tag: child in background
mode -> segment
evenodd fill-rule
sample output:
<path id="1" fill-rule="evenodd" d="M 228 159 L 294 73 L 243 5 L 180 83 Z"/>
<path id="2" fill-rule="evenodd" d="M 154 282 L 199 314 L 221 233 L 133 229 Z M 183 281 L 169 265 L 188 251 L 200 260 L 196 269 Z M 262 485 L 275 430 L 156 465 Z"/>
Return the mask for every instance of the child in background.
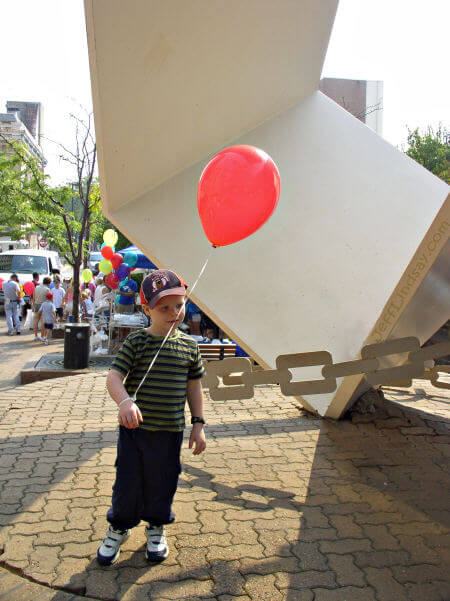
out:
<path id="1" fill-rule="evenodd" d="M 42 339 L 43 342 L 48 345 L 52 334 L 52 331 L 56 322 L 56 316 L 55 307 L 53 303 L 53 295 L 51 291 L 46 294 L 46 300 L 42 303 L 38 312 L 39 314 L 39 318 L 42 317 L 44 333 Z"/>
<path id="2" fill-rule="evenodd" d="M 90 289 L 86 289 L 81 294 L 81 303 L 83 315 L 83 320 L 88 321 L 92 318 L 93 314 L 93 303 L 91 299 Z"/>
<path id="3" fill-rule="evenodd" d="M 61 284 L 59 276 L 55 276 L 54 283 L 54 288 L 52 289 L 53 297 L 53 303 L 55 307 L 55 311 L 57 319 L 56 327 L 62 327 L 63 311 L 62 304 L 65 293 L 65 290 L 61 286 Z"/>

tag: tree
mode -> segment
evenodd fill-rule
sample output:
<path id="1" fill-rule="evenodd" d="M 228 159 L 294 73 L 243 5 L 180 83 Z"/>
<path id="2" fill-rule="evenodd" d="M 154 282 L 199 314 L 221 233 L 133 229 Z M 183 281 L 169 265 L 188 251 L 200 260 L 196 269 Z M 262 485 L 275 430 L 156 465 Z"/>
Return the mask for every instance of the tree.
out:
<path id="1" fill-rule="evenodd" d="M 406 154 L 421 164 L 431 172 L 450 184 L 450 134 L 447 129 L 440 126 L 435 132 L 432 127 L 428 127 L 424 133 L 420 133 L 419 129 L 409 130 L 408 141 L 408 146 Z"/>
<path id="2" fill-rule="evenodd" d="M 92 115 L 88 114 L 84 120 L 72 115 L 75 126 L 75 147 L 73 151 L 59 144 L 62 151 L 60 157 L 74 167 L 74 182 L 70 185 L 51 187 L 48 182 L 48 177 L 41 172 L 37 160 L 26 152 L 23 146 L 10 141 L 0 133 L 0 138 L 9 146 L 9 153 L 0 157 L 0 200 L 4 213 L 0 219 L 20 230 L 33 228 L 42 230 L 49 243 L 55 246 L 73 268 L 73 322 L 79 322 L 79 300 L 80 270 L 89 248 L 90 237 L 98 237 L 106 221 L 102 214 L 99 188 L 94 176 L 96 165 L 96 144 L 92 131 Z"/>

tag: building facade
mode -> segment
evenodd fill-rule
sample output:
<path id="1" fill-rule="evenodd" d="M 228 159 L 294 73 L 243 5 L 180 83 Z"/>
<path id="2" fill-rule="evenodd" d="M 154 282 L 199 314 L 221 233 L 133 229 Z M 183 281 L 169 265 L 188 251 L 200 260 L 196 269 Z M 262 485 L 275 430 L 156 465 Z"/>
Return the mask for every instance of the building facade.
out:
<path id="1" fill-rule="evenodd" d="M 27 152 L 32 156 L 38 159 L 42 172 L 47 164 L 44 154 L 40 145 L 42 133 L 42 108 L 40 103 L 19 101 L 7 101 L 6 108 L 6 113 L 0 113 L 0 132 L 8 141 L 22 143 Z M 0 139 L 0 152 L 4 152 L 8 153 L 8 144 L 4 140 Z"/>
<path id="2" fill-rule="evenodd" d="M 383 91 L 383 81 L 356 80 L 333 78 L 323 78 L 320 82 L 319 88 L 322 92 L 341 106 L 380 135 L 382 135 Z"/>

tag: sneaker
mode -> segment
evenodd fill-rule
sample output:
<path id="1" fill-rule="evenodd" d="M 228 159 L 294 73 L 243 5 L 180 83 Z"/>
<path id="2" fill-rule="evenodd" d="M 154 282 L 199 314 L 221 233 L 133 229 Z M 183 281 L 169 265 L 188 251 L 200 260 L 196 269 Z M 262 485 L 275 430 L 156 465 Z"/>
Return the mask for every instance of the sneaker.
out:
<path id="1" fill-rule="evenodd" d="M 45 338 L 43 340 L 44 344 L 49 345 L 49 340 Z"/>
<path id="2" fill-rule="evenodd" d="M 146 557 L 148 561 L 157 562 L 161 562 L 165 560 L 169 554 L 169 550 L 166 539 L 164 526 L 156 526 L 149 524 L 146 528 L 147 543 L 146 550 Z"/>
<path id="3" fill-rule="evenodd" d="M 97 552 L 97 559 L 99 564 L 103 566 L 108 566 L 113 564 L 119 556 L 121 544 L 129 537 L 129 530 L 116 530 L 111 526 L 109 526 L 104 539 Z"/>
<path id="4" fill-rule="evenodd" d="M 16 335 L 21 335 L 21 333 L 18 329 L 18 331 L 16 331 Z"/>
<path id="5" fill-rule="evenodd" d="M 35 335 L 34 340 L 35 341 L 42 341 L 42 339 L 39 335 Z"/>
<path id="6" fill-rule="evenodd" d="M 11 336 L 13 335 L 13 331 L 8 331 L 6 334 L 6 335 Z"/>

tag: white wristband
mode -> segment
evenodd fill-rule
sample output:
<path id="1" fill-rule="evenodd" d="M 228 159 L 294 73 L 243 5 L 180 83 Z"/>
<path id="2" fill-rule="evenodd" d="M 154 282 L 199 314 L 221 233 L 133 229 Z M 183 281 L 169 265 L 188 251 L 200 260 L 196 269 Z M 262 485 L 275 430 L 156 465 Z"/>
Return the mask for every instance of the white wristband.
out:
<path id="1" fill-rule="evenodd" d="M 132 398 L 128 396 L 129 397 L 124 398 L 119 404 L 118 406 L 120 407 L 125 401 L 132 400 L 133 404 L 134 402 L 134 400 Z"/>

